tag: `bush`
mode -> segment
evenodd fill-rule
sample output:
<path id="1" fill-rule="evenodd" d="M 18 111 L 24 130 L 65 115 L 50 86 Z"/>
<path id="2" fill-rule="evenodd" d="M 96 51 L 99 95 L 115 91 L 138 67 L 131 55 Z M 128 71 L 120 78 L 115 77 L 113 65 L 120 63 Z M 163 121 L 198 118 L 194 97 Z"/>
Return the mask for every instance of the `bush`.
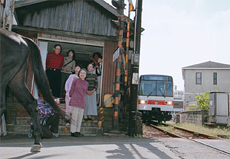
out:
<path id="1" fill-rule="evenodd" d="M 190 104 L 192 105 L 189 105 L 189 109 L 187 109 L 191 111 L 194 110 L 201 110 L 201 109 L 198 105 L 194 104 Z"/>
<path id="2" fill-rule="evenodd" d="M 195 110 L 208 110 L 209 106 L 209 96 L 210 92 L 207 91 L 202 94 L 195 96 L 195 97 L 197 101 L 197 109 Z"/>

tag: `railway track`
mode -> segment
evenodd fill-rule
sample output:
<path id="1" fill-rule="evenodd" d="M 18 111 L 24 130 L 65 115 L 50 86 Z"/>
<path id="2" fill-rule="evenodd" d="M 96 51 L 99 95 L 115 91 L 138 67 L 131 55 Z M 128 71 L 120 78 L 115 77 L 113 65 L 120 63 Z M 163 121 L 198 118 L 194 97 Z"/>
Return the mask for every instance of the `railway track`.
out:
<path id="1" fill-rule="evenodd" d="M 170 126 L 173 127 L 173 128 L 183 132 L 185 132 L 181 134 L 185 134 L 180 136 L 190 139 L 195 139 L 193 138 L 202 139 L 223 139 L 218 137 L 217 137 L 201 133 L 193 131 L 183 128 L 168 124 L 166 124 L 162 123 L 162 125 L 166 126 Z"/>
<path id="2" fill-rule="evenodd" d="M 170 136 L 171 137 L 181 138 L 182 137 L 178 135 L 165 130 L 158 127 L 152 124 L 150 124 L 150 126 L 163 133 L 166 135 Z"/>
<path id="3" fill-rule="evenodd" d="M 220 148 L 214 146 L 198 140 L 196 139 L 219 139 L 223 140 L 223 139 L 218 137 L 212 136 L 205 134 L 197 132 L 195 132 L 190 130 L 175 126 L 167 124 L 161 124 L 165 126 L 170 126 L 174 128 L 175 129 L 182 131 L 182 133 L 180 135 L 170 132 L 158 127 L 157 125 L 154 125 L 154 123 L 151 123 L 150 126 L 151 127 L 158 131 L 159 131 L 168 136 L 164 136 L 166 137 L 183 138 L 203 145 L 216 150 L 217 151 L 228 156 L 230 156 L 230 152 Z"/>

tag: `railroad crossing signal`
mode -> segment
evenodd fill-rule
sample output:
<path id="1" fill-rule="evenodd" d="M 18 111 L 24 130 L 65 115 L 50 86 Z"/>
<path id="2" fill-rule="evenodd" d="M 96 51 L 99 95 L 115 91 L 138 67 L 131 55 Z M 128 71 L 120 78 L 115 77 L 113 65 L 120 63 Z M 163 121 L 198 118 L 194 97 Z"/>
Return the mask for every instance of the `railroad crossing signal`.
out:
<path id="1" fill-rule="evenodd" d="M 121 20 L 121 17 L 118 17 L 118 20 L 112 20 L 112 21 L 115 25 L 118 31 L 119 33 L 119 31 L 124 29 L 124 21 Z"/>
<path id="2" fill-rule="evenodd" d="M 121 15 L 122 15 L 125 7 L 124 0 L 112 0 L 112 4 L 116 9 L 117 7 L 117 12 Z"/>

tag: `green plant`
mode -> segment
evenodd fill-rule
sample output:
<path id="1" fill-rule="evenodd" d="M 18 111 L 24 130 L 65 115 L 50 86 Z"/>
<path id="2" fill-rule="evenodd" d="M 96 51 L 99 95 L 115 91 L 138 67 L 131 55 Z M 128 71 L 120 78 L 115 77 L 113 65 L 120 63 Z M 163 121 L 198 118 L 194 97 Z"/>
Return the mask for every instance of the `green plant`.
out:
<path id="1" fill-rule="evenodd" d="M 136 138 L 142 138 L 142 135 L 140 134 L 138 134 L 133 136 Z"/>
<path id="2" fill-rule="evenodd" d="M 143 130 L 147 130 L 146 127 L 146 125 L 144 124 L 142 124 L 142 128 Z"/>
<path id="3" fill-rule="evenodd" d="M 195 110 L 208 110 L 209 106 L 209 96 L 210 92 L 207 91 L 201 94 L 196 96 L 195 97 L 197 101 L 197 109 Z"/>
<path id="4" fill-rule="evenodd" d="M 189 105 L 189 109 L 187 109 L 191 111 L 192 110 L 200 110 L 200 107 L 194 104 L 193 105 Z"/>
<path id="5" fill-rule="evenodd" d="M 220 126 L 215 128 L 206 127 L 206 126 L 197 125 L 189 123 L 177 124 L 172 123 L 172 125 L 176 125 L 176 126 L 180 127 L 194 131 L 210 135 L 215 136 L 221 135 L 225 135 L 230 136 L 230 126 L 225 127 L 221 128 Z"/>

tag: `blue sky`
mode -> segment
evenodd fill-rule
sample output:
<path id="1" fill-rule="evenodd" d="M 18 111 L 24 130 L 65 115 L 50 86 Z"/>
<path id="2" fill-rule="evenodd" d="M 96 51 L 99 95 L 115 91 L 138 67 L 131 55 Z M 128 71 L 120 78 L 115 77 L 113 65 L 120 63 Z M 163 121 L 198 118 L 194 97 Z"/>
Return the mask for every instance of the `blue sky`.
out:
<path id="1" fill-rule="evenodd" d="M 173 76 L 174 80 L 174 85 L 176 85 L 178 90 L 183 90 L 184 82 L 182 78 L 182 67 L 209 61 L 212 61 L 226 64 L 230 64 L 230 0 L 143 0 L 142 27 L 146 29 L 142 34 L 141 40 L 140 67 L 139 74 L 164 74 Z M 111 0 L 107 0 L 105 1 L 111 4 Z M 134 5 L 136 4 L 136 0 L 132 0 Z M 125 0 L 126 4 L 127 0 Z"/>

